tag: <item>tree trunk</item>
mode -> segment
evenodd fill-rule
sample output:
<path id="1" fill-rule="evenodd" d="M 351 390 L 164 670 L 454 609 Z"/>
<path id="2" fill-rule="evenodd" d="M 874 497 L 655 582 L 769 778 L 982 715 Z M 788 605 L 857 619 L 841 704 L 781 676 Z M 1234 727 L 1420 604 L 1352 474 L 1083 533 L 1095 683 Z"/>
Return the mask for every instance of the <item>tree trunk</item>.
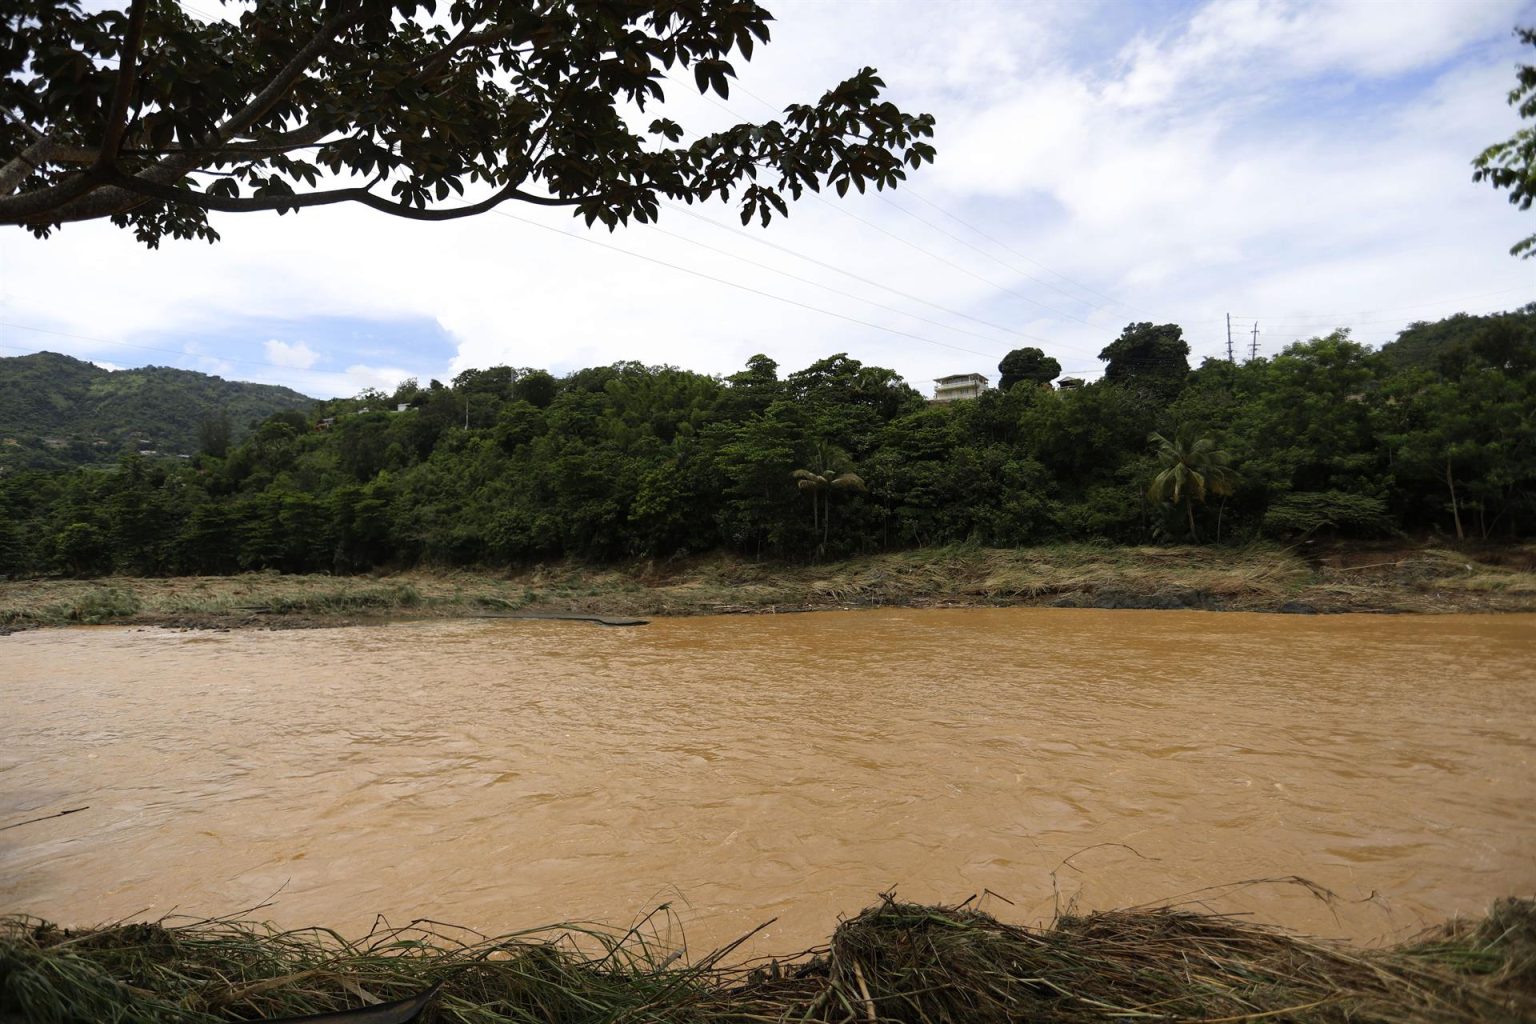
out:
<path id="1" fill-rule="evenodd" d="M 1186 501 L 1186 508 L 1189 528 L 1191 533 L 1191 538 L 1195 543 L 1199 543 L 1199 540 L 1193 515 L 1193 501 Z"/>
<path id="2" fill-rule="evenodd" d="M 1218 514 L 1218 521 L 1215 541 L 1219 545 L 1221 541 L 1222 525 L 1226 497 L 1223 497 L 1222 501 L 1219 507 Z"/>
<path id="3" fill-rule="evenodd" d="M 1457 540 L 1465 540 L 1465 535 L 1460 515 L 1452 471 L 1452 464 L 1450 456 L 1446 457 L 1446 481 L 1449 487 L 1456 530 Z"/>

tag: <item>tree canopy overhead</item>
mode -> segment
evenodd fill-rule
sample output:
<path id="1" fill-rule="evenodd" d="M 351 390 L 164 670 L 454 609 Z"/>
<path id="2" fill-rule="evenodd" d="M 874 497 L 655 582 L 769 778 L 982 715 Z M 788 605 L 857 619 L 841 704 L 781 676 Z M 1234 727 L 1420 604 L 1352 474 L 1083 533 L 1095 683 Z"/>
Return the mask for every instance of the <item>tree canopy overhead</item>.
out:
<path id="1" fill-rule="evenodd" d="M 471 216 L 510 201 L 571 208 L 590 225 L 653 221 L 661 200 L 735 199 L 743 219 L 767 221 L 806 190 L 892 187 L 932 155 L 932 116 L 907 114 L 880 97 L 885 82 L 865 67 L 812 103 L 791 104 L 777 120 L 731 127 L 685 144 L 682 125 L 656 113 L 670 68 L 679 67 L 701 91 L 727 97 L 735 66 L 769 38 L 770 13 L 752 0 L 451 0 L 257 0 L 234 21 L 198 20 L 173 0 L 132 0 L 127 10 L 87 11 L 78 0 L 13 0 L 0 24 L 0 222 L 45 235 L 62 223 L 109 218 L 152 247 L 164 236 L 217 239 L 208 212 L 279 211 L 348 202 L 419 221 Z"/>
<path id="2" fill-rule="evenodd" d="M 1536 124 L 1520 128 L 1510 139 L 1489 146 L 1474 161 L 1474 181 L 1488 181 L 1495 189 L 1509 189 L 1508 201 L 1523 210 L 1528 210 L 1536 198 Z M 1517 86 L 1508 93 L 1508 101 L 1524 121 L 1536 121 L 1536 65 L 1525 64 L 1517 66 Z M 1536 257 L 1536 233 L 1514 244 L 1510 254 L 1531 258 Z M 1516 28 L 1516 34 L 1523 43 L 1536 47 L 1536 28 Z"/>

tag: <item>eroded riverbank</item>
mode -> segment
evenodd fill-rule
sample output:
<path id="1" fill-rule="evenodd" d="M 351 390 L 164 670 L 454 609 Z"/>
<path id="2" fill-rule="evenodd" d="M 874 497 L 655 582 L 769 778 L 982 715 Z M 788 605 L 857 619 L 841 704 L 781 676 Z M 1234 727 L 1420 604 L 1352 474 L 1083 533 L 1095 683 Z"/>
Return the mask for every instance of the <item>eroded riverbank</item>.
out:
<path id="1" fill-rule="evenodd" d="M 766 613 L 859 608 L 1036 606 L 1306 612 L 1426 613 L 1536 611 L 1536 545 L 1459 550 L 1426 546 L 1347 545 L 1302 548 L 1116 548 L 1064 545 L 1032 549 L 948 548 L 873 556 L 825 565 L 758 563 L 724 556 L 664 563 L 637 562 L 606 569 L 563 564 L 510 572 L 413 572 L 365 577 L 297 576 L 268 573 L 195 578 L 0 581 L 0 630 L 52 625 L 119 623 L 194 628 L 302 628 L 396 619 L 525 613 L 630 616 Z"/>

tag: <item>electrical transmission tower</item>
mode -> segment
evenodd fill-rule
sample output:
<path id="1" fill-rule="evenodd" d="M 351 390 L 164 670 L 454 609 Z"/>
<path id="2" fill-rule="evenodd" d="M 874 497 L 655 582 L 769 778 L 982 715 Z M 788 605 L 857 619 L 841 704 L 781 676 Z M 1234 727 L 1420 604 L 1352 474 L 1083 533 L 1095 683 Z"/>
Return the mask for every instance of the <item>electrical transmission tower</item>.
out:
<path id="1" fill-rule="evenodd" d="M 1229 363 L 1235 363 L 1232 334 L 1231 313 L 1226 314 L 1227 332 L 1227 350 Z"/>
<path id="2" fill-rule="evenodd" d="M 1252 340 L 1250 344 L 1249 361 L 1256 359 L 1259 345 L 1259 326 L 1256 320 L 1252 329 Z"/>

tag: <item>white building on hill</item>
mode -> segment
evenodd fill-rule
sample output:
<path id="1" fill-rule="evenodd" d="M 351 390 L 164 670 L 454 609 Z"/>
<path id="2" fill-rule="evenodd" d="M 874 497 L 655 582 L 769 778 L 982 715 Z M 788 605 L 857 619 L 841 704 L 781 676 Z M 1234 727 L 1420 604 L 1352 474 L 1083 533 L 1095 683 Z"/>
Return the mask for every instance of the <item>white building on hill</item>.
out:
<path id="1" fill-rule="evenodd" d="M 981 374 L 972 373 L 947 376 L 935 380 L 935 389 L 933 401 L 944 403 L 978 398 L 988 387 L 988 378 Z"/>

